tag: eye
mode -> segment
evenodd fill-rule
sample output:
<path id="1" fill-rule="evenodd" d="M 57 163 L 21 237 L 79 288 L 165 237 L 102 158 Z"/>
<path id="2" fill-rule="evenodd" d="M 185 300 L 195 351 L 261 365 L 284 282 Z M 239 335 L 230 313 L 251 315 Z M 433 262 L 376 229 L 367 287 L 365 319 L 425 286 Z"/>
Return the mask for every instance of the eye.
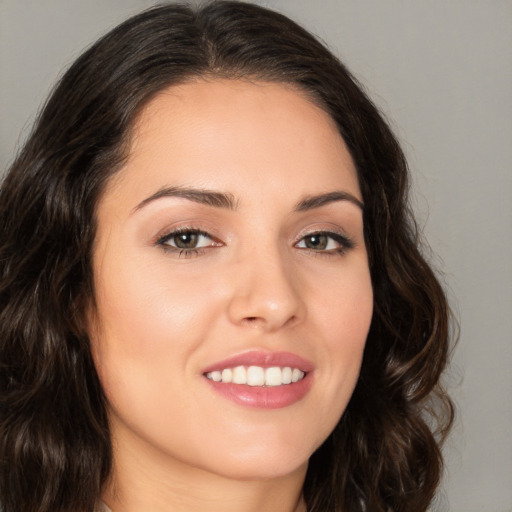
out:
<path id="1" fill-rule="evenodd" d="M 296 245 L 297 248 L 310 250 L 317 252 L 338 253 L 342 253 L 349 249 L 353 248 L 354 246 L 353 242 L 345 236 L 338 233 L 330 232 L 314 232 L 316 233 L 311 233 L 303 237 Z"/>
<path id="2" fill-rule="evenodd" d="M 208 233 L 198 229 L 190 228 L 180 228 L 159 238 L 156 244 L 162 246 L 167 250 L 178 251 L 180 255 L 190 255 L 197 254 L 200 249 L 221 245 L 221 244 L 215 241 Z"/>

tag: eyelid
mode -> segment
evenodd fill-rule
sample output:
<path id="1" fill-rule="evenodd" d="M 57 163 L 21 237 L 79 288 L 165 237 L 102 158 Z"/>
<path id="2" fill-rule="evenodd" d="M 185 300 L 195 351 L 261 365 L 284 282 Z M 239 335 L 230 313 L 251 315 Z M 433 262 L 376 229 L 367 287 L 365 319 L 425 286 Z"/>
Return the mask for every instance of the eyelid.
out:
<path id="1" fill-rule="evenodd" d="M 219 247 L 224 244 L 216 237 L 203 229 L 189 225 L 182 225 L 174 228 L 169 228 L 157 236 L 154 244 L 166 252 L 174 254 L 180 257 L 190 257 L 202 254 L 209 249 L 213 247 Z M 193 233 L 207 238 L 211 240 L 211 244 L 199 247 L 183 248 L 177 247 L 168 243 L 172 238 L 184 233 Z"/>
<path id="2" fill-rule="evenodd" d="M 220 247 L 226 244 L 218 238 L 218 237 L 203 229 L 193 224 L 173 226 L 168 228 L 164 231 L 163 229 L 155 238 L 153 244 L 160 247 L 167 252 L 176 254 L 180 257 L 189 257 L 199 255 L 206 252 L 211 248 Z M 357 246 L 352 237 L 347 235 L 346 232 L 337 226 L 324 226 L 310 226 L 302 231 L 297 237 L 293 246 L 303 251 L 309 251 L 321 255 L 332 255 L 343 254 Z M 166 242 L 183 233 L 193 233 L 208 238 L 211 243 L 199 247 L 181 248 Z M 321 248 L 317 249 L 310 247 L 298 247 L 307 238 L 315 235 L 328 237 L 336 243 L 339 247 L 331 248 Z"/>
<path id="3" fill-rule="evenodd" d="M 220 242 L 219 235 L 213 234 L 213 230 L 208 227 L 206 227 L 202 224 L 193 220 L 191 221 L 185 221 L 185 223 L 172 223 L 161 229 L 152 238 L 151 245 L 157 245 L 163 241 L 176 234 L 192 232 L 206 236 L 215 241 Z"/>
<path id="4" fill-rule="evenodd" d="M 330 228 L 325 228 L 319 227 L 316 229 L 311 229 L 305 232 L 303 232 L 299 235 L 297 240 L 294 245 L 295 247 L 306 238 L 309 236 L 322 235 L 330 238 L 340 245 L 340 247 L 335 249 L 317 250 L 305 247 L 299 249 L 310 250 L 319 254 L 328 254 L 344 252 L 348 250 L 353 249 L 356 245 L 353 239 L 341 230 Z"/>
<path id="5" fill-rule="evenodd" d="M 183 234 L 191 233 L 195 234 L 214 240 L 214 237 L 207 232 L 203 230 L 195 228 L 178 228 L 167 232 L 163 235 L 158 237 L 156 244 L 165 244 L 169 240 L 178 235 Z"/>

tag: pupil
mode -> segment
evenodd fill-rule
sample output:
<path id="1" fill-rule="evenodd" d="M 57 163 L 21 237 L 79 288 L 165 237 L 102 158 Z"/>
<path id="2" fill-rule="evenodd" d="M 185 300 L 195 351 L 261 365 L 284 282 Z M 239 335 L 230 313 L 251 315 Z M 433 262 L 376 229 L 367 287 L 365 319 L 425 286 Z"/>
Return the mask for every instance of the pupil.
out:
<path id="1" fill-rule="evenodd" d="M 183 249 L 188 249 L 193 248 L 197 245 L 198 235 L 197 233 L 182 233 L 175 236 L 175 241 L 176 247 Z"/>
<path id="2" fill-rule="evenodd" d="M 327 246 L 327 237 L 324 235 L 312 235 L 306 238 L 306 245 L 308 248 L 315 249 L 325 249 Z"/>

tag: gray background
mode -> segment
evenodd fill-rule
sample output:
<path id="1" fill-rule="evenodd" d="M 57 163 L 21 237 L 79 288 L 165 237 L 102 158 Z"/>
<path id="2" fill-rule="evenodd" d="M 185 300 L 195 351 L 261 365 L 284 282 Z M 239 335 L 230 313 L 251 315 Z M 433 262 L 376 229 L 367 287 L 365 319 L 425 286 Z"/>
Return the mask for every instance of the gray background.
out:
<path id="1" fill-rule="evenodd" d="M 461 326 L 461 335 L 447 383 L 460 409 L 456 427 L 445 450 L 448 466 L 444 484 L 445 496 L 437 508 L 461 512 L 512 512 L 512 226 L 512 0 L 271 0 L 261 3 L 288 14 L 322 38 L 345 61 L 386 114 L 408 153 L 414 180 L 413 199 L 417 214 L 435 254 L 433 261 L 442 273 Z M 52 83 L 85 46 L 122 19 L 154 3 L 148 0 L 0 0 L 0 169 L 6 169 Z"/>

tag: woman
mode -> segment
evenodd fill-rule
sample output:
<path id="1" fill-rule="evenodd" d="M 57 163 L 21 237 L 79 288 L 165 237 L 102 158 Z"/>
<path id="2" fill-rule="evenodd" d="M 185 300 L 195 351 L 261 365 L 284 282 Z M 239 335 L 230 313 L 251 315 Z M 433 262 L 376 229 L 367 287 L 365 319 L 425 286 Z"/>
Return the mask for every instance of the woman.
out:
<path id="1" fill-rule="evenodd" d="M 438 383 L 449 353 L 447 304 L 441 288 L 418 248 L 418 237 L 407 204 L 407 169 L 403 154 L 387 125 L 342 64 L 308 33 L 283 16 L 251 4 L 216 1 L 196 10 L 176 5 L 158 6 L 123 23 L 85 52 L 65 74 L 41 114 L 31 136 L 2 185 L 0 200 L 0 262 L 1 437 L 0 502 L 5 512 L 173 510 L 302 511 L 422 511 L 428 508 L 440 479 L 442 462 L 439 446 L 452 420 L 451 404 Z"/>

